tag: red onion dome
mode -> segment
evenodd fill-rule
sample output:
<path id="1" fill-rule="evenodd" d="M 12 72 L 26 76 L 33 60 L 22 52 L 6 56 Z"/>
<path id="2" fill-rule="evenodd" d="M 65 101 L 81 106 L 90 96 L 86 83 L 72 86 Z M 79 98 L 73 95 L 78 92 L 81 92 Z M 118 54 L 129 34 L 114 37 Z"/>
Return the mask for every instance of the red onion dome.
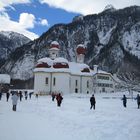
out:
<path id="1" fill-rule="evenodd" d="M 42 62 L 44 63 L 40 63 L 36 65 L 36 68 L 50 68 L 51 66 L 46 63 Z"/>
<path id="2" fill-rule="evenodd" d="M 54 48 L 60 49 L 59 43 L 57 41 L 53 41 L 51 44 L 50 48 L 52 48 L 50 49 Z"/>
<path id="3" fill-rule="evenodd" d="M 84 45 L 81 44 L 80 46 L 79 44 L 76 50 L 77 53 L 80 54 L 85 54 L 86 52 L 86 47 L 85 49 Z"/>
<path id="4" fill-rule="evenodd" d="M 59 68 L 57 69 L 62 68 L 69 68 L 69 67 L 68 63 L 61 62 L 57 62 L 53 64 L 53 68 Z"/>
<path id="5" fill-rule="evenodd" d="M 90 72 L 89 68 L 83 68 L 85 69 L 81 70 L 81 72 L 88 72 L 89 73 Z"/>

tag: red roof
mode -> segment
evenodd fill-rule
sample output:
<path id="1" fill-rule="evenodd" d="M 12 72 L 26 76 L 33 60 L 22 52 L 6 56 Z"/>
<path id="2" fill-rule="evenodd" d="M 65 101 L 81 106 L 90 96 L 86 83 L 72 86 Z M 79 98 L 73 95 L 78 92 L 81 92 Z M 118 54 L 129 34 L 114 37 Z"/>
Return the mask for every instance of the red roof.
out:
<path id="1" fill-rule="evenodd" d="M 69 65 L 66 63 L 56 62 L 58 63 L 54 63 L 53 66 L 53 68 L 69 68 Z"/>
<path id="2" fill-rule="evenodd" d="M 50 68 L 51 66 L 46 63 L 39 63 L 41 64 L 37 64 L 36 67 L 37 68 Z"/>
<path id="3" fill-rule="evenodd" d="M 60 49 L 60 46 L 57 44 L 51 44 L 50 48 L 55 48 Z"/>
<path id="4" fill-rule="evenodd" d="M 78 47 L 76 50 L 78 54 L 85 54 L 86 52 L 86 48 L 82 47 Z"/>
<path id="5" fill-rule="evenodd" d="M 90 72 L 89 68 L 83 68 L 85 69 L 81 70 L 81 72 L 88 72 L 89 73 Z"/>

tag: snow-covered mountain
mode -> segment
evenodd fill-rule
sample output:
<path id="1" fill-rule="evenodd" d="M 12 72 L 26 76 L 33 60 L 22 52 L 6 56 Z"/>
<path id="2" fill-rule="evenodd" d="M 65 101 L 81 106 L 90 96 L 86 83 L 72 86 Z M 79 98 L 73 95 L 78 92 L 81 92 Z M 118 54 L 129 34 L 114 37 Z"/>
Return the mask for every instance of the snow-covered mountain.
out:
<path id="1" fill-rule="evenodd" d="M 87 53 L 85 58 L 85 62 L 91 66 L 98 64 L 100 68 L 108 70 L 109 72 L 116 73 L 118 77 L 125 81 L 130 81 L 128 82 L 136 83 L 140 82 L 140 70 L 139 72 L 140 66 L 140 6 L 133 6 L 118 10 L 107 10 L 108 8 L 101 13 L 92 15 L 82 16 L 75 17 L 71 23 L 67 24 L 57 24 L 51 28 L 38 39 L 27 44 L 22 46 L 21 48 L 17 48 L 10 58 L 1 69 L 2 72 L 7 72 L 11 74 L 12 78 L 17 79 L 21 79 L 26 80 L 33 77 L 33 69 L 34 65 L 38 59 L 44 57 L 48 55 L 48 47 L 52 41 L 57 40 L 61 47 L 61 55 L 68 59 L 70 61 L 76 61 L 75 49 L 78 44 L 84 44 L 87 48 Z"/>
<path id="2" fill-rule="evenodd" d="M 1 48 L 0 55 L 0 66 L 4 63 L 5 59 L 7 59 L 10 53 L 12 52 L 17 48 L 23 45 L 24 44 L 29 43 L 27 42 L 31 41 L 30 39 L 21 34 L 15 32 L 1 31 L 0 32 L 0 50 Z"/>

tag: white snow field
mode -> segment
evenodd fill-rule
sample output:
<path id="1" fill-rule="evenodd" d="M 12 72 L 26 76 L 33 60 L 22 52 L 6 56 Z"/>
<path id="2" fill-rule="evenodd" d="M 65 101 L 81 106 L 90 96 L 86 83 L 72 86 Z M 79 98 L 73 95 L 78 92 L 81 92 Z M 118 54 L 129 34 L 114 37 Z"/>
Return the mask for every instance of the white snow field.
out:
<path id="1" fill-rule="evenodd" d="M 33 96 L 31 100 L 23 100 L 22 102 L 18 101 L 17 111 L 15 112 L 12 111 L 12 103 L 10 98 L 9 102 L 6 102 L 6 98 L 3 96 L 0 102 L 0 140 L 140 140 L 140 109 L 137 109 L 137 105 L 136 100 L 128 99 L 127 108 L 124 108 L 122 102 L 121 98 L 123 93 L 122 94 L 118 93 L 114 93 L 110 94 L 95 94 L 97 104 L 96 105 L 96 110 L 90 110 L 90 106 L 89 99 L 91 95 L 83 95 L 77 94 L 67 95 L 63 96 L 64 98 L 61 108 L 56 106 L 56 102 L 51 101 L 51 96 L 42 96 L 37 99 Z M 128 96 L 126 92 L 124 93 Z"/>

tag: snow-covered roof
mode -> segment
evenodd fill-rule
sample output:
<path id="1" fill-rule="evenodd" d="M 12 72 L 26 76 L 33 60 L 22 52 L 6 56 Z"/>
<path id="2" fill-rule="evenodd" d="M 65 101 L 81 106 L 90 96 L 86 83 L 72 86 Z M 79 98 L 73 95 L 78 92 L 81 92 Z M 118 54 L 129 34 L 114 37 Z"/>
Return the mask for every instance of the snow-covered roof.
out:
<path id="1" fill-rule="evenodd" d="M 45 63 L 46 63 L 50 66 L 52 66 L 47 68 L 43 67 L 45 68 L 41 67 L 39 68 L 40 67 L 36 67 L 34 70 L 34 72 L 64 72 L 76 75 L 79 75 L 92 76 L 93 74 L 88 65 L 87 64 L 72 62 L 68 62 L 68 60 L 64 58 L 60 57 L 57 58 L 53 60 L 49 58 L 43 58 L 38 60 L 38 64 Z M 57 67 L 57 68 L 53 66 L 56 64 L 56 63 L 64 65 L 65 64 L 69 65 L 68 66 L 64 68 L 65 67 L 59 68 L 61 67 Z"/>
<path id="2" fill-rule="evenodd" d="M 0 83 L 5 84 L 10 84 L 10 75 L 6 74 L 0 74 Z"/>
<path id="3" fill-rule="evenodd" d="M 99 71 L 92 70 L 93 75 L 98 74 L 106 74 L 110 75 L 111 74 L 107 72 L 102 70 L 97 70 Z"/>
<path id="4" fill-rule="evenodd" d="M 53 41 L 52 43 L 51 41 L 50 50 L 59 50 L 60 48 L 59 43 L 57 41 Z"/>
<path id="5" fill-rule="evenodd" d="M 51 44 L 52 45 L 58 45 L 60 44 L 56 41 L 52 41 Z"/>
<path id="6" fill-rule="evenodd" d="M 90 70 L 88 65 L 83 63 L 81 63 L 69 62 L 69 63 L 71 74 L 78 75 L 92 76 L 92 74 L 91 70 Z M 86 69 L 84 68 L 87 68 L 91 71 L 89 72 L 82 72 L 82 70 Z"/>
<path id="7" fill-rule="evenodd" d="M 39 64 L 44 64 L 44 68 L 43 65 L 39 66 L 34 69 L 34 72 L 62 72 L 69 73 L 73 75 L 91 76 L 94 76 L 96 74 L 106 74 L 110 75 L 111 74 L 105 71 L 101 70 L 95 71 L 97 70 L 91 70 L 89 66 L 86 64 L 82 63 L 70 62 L 66 59 L 62 57 L 58 57 L 53 60 L 47 57 L 45 58 L 43 58 L 38 60 L 38 64 L 37 65 Z"/>

